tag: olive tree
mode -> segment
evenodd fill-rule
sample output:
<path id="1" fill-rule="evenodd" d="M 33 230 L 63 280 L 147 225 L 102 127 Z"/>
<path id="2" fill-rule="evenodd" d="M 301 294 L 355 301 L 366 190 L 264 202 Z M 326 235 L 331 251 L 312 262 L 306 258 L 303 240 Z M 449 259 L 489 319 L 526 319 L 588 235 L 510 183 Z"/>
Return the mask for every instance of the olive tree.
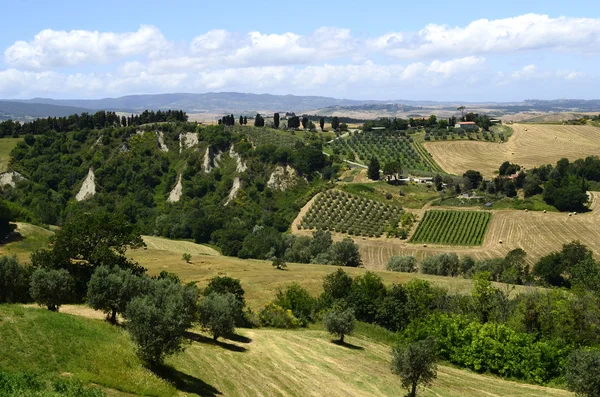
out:
<path id="1" fill-rule="evenodd" d="M 151 282 L 148 293 L 134 298 L 127 306 L 125 313 L 127 320 L 126 326 L 132 338 L 137 343 L 137 352 L 141 359 L 153 365 L 162 363 L 164 356 L 185 350 L 184 349 L 185 332 L 191 327 L 197 316 L 197 307 L 198 291 L 195 286 L 188 285 L 184 286 L 169 279 L 158 279 Z"/>
<path id="2" fill-rule="evenodd" d="M 355 321 L 354 311 L 350 308 L 343 309 L 339 308 L 333 308 L 326 313 L 323 319 L 323 323 L 328 332 L 338 337 L 340 343 L 344 343 L 344 339 L 345 335 L 349 335 L 353 332 Z"/>
<path id="3" fill-rule="evenodd" d="M 435 351 L 435 342 L 432 337 L 427 339 L 412 343 L 395 347 L 392 351 L 392 359 L 391 366 L 392 372 L 400 377 L 402 382 L 402 386 L 408 390 L 408 397 L 415 397 L 418 385 L 429 385 L 437 376 L 437 369 Z"/>
<path id="4" fill-rule="evenodd" d="M 235 330 L 236 314 L 240 310 L 240 303 L 232 293 L 211 293 L 202 300 L 199 306 L 199 316 L 200 324 L 212 334 L 214 340 L 217 340 L 219 337 L 232 334 Z"/>
<path id="5" fill-rule="evenodd" d="M 106 266 L 100 266 L 93 274 L 88 284 L 87 295 L 87 304 L 94 309 L 103 311 L 111 323 L 116 324 L 117 320 L 117 313 L 124 313 L 128 304 L 132 299 L 141 294 L 148 285 L 150 281 L 148 278 L 134 275 L 131 270 L 127 270 L 116 267 L 110 268 Z"/>
<path id="6" fill-rule="evenodd" d="M 45 305 L 50 311 L 58 311 L 61 305 L 73 297 L 74 281 L 69 272 L 64 269 L 38 269 L 31 275 L 30 289 L 30 293 L 35 302 L 41 305 Z"/>

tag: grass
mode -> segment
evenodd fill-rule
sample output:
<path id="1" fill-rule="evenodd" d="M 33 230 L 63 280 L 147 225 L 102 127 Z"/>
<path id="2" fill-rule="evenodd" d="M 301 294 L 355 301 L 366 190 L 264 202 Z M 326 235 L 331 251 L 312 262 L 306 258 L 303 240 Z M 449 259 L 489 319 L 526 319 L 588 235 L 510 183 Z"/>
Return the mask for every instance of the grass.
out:
<path id="1" fill-rule="evenodd" d="M 164 250 L 183 254 L 184 253 L 188 253 L 192 255 L 200 255 L 217 256 L 221 254 L 214 248 L 204 245 L 194 243 L 190 241 L 176 240 L 170 240 L 170 239 L 153 236 L 143 236 L 143 239 L 148 249 L 159 250 Z"/>
<path id="2" fill-rule="evenodd" d="M 463 245 L 470 246 L 482 244 L 491 218 L 491 213 L 483 211 L 439 211 L 427 211 L 410 241 L 412 243 L 426 243 L 448 245 Z"/>
<path id="3" fill-rule="evenodd" d="M 0 352 L 0 367 L 6 372 L 28 372 L 43 376 L 67 375 L 117 391 L 158 397 L 175 395 L 175 388 L 142 366 L 134 351 L 134 347 L 128 335 L 124 329 L 112 326 L 102 321 L 85 319 L 78 317 L 44 310 L 13 305 L 0 305 Z"/>
<path id="4" fill-rule="evenodd" d="M 167 358 L 165 366 L 151 371 L 143 367 L 135 355 L 131 341 L 124 330 L 101 321 L 38 309 L 9 305 L 0 306 L 0 347 L 3 353 L 0 357 L 0 365 L 6 372 L 28 372 L 48 377 L 67 376 L 106 388 L 109 395 L 126 396 L 248 396 L 252 395 L 273 396 L 298 396 L 315 395 L 342 396 L 396 396 L 404 394 L 399 380 L 389 369 L 390 347 L 395 341 L 395 335 L 372 325 L 358 324 L 355 335 L 346 337 L 346 345 L 332 343 L 330 335 L 317 327 L 299 330 L 247 329 L 239 330 L 236 336 L 216 343 L 199 329 L 193 329 L 188 335 L 190 343 L 184 352 Z M 440 365 L 437 378 L 431 386 L 420 390 L 420 396 L 471 397 L 489 394 L 500 396 L 572 396 L 561 390 L 521 384 Z"/>
<path id="5" fill-rule="evenodd" d="M 0 255 L 16 255 L 20 262 L 28 262 L 31 252 L 48 247 L 48 238 L 54 233 L 51 231 L 41 227 L 25 223 L 17 222 L 17 232 L 19 232 L 22 237 L 10 243 L 0 245 Z"/>
<path id="6" fill-rule="evenodd" d="M 486 196 L 481 200 L 474 200 L 464 199 L 457 197 L 452 197 L 445 199 L 441 202 L 438 200 L 432 202 L 432 206 L 461 207 L 467 208 L 492 209 L 500 210 L 501 209 L 507 209 L 537 211 L 558 212 L 556 208 L 544 202 L 543 196 L 541 194 L 523 199 L 504 197 L 499 199 L 495 196 Z M 486 203 L 492 203 L 490 207 L 485 206 Z"/>
<path id="7" fill-rule="evenodd" d="M 0 173 L 6 172 L 8 169 L 10 158 L 10 153 L 19 142 L 23 140 L 22 138 L 2 138 L 0 141 Z"/>

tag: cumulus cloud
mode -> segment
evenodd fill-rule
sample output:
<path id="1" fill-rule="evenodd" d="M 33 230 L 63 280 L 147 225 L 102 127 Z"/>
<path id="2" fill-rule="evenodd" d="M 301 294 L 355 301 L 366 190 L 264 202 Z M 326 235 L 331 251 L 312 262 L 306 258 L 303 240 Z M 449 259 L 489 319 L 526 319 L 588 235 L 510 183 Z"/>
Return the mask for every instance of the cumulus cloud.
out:
<path id="1" fill-rule="evenodd" d="M 425 57 L 437 57 L 451 55 L 477 55 L 493 53 L 507 53 L 548 49 L 587 53 L 597 53 L 600 49 L 600 18 L 580 18 L 564 17 L 552 18 L 546 15 L 527 14 L 518 17 L 492 20 L 482 19 L 474 21 L 464 27 L 450 27 L 446 25 L 430 24 L 415 34 L 407 36 L 405 33 L 389 34 L 376 41 L 372 46 L 391 55 L 402 58 Z"/>
<path id="2" fill-rule="evenodd" d="M 79 30 L 66 31 L 44 30 L 37 34 L 32 41 L 18 41 L 4 51 L 4 60 L 7 65 L 29 69 L 41 69 L 65 66 L 72 66 L 87 63 L 106 63 L 139 54 L 153 55 L 168 46 L 168 42 L 159 30 L 155 26 L 144 25 L 136 32 L 117 33 Z"/>

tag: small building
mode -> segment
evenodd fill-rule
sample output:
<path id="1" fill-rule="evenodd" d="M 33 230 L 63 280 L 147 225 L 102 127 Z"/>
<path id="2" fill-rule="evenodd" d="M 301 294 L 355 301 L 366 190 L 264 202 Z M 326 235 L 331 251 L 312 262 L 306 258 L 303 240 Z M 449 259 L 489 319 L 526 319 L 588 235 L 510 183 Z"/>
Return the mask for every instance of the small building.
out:
<path id="1" fill-rule="evenodd" d="M 414 177 L 413 176 L 412 181 L 418 183 L 423 183 L 432 184 L 433 182 L 433 177 Z"/>
<path id="2" fill-rule="evenodd" d="M 459 129 L 468 130 L 478 130 L 479 128 L 475 122 L 459 122 L 455 124 L 455 128 Z"/>

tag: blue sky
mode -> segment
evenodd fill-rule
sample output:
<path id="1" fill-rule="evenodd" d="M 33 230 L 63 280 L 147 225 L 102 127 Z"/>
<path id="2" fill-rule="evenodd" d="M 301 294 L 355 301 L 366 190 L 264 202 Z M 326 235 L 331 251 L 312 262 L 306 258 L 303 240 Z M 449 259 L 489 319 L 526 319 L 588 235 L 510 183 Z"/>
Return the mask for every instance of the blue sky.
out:
<path id="1" fill-rule="evenodd" d="M 597 89 L 600 77 L 600 6 L 591 1 L 565 2 L 550 1 L 454 2 L 347 1 L 255 2 L 230 1 L 224 2 L 185 1 L 153 2 L 108 0 L 103 2 L 15 0 L 3 5 L 4 22 L 0 39 L 0 98 L 28 98 L 38 96 L 60 98 L 94 98 L 146 93 L 227 91 L 328 96 L 363 99 L 418 99 L 470 101 L 515 101 L 531 98 L 598 98 Z"/>

